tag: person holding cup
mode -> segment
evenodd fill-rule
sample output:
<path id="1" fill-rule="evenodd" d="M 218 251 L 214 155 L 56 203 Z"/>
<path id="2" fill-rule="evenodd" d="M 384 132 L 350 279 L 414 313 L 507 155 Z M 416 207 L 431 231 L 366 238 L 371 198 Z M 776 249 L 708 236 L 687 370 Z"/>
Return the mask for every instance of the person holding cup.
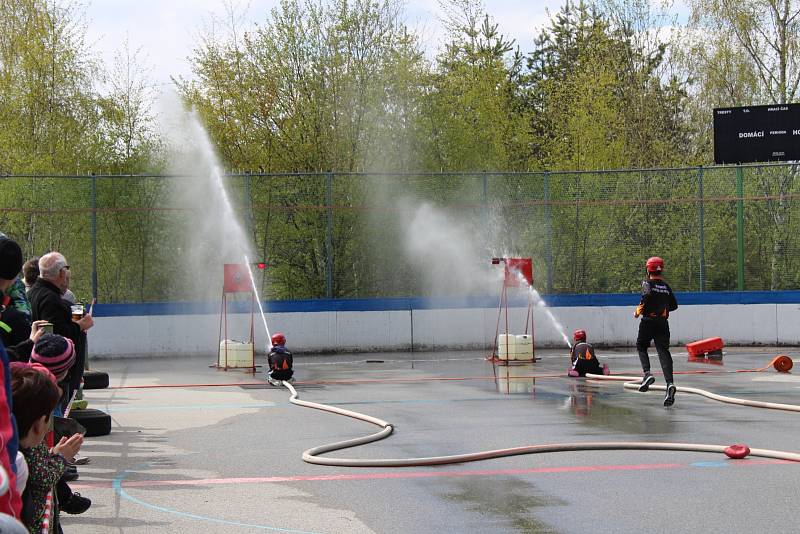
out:
<path id="1" fill-rule="evenodd" d="M 69 302 L 64 300 L 63 296 L 69 288 L 71 273 L 70 267 L 65 257 L 60 252 L 51 252 L 39 258 L 39 276 L 29 290 L 28 295 L 31 305 L 33 321 L 44 320 L 53 324 L 53 333 L 57 334 L 72 340 L 75 346 L 76 361 L 70 373 L 68 381 L 69 395 L 79 387 L 83 374 L 86 355 L 86 331 L 93 327 L 94 323 L 91 313 L 84 313 L 78 320 L 73 320 L 73 309 Z"/>

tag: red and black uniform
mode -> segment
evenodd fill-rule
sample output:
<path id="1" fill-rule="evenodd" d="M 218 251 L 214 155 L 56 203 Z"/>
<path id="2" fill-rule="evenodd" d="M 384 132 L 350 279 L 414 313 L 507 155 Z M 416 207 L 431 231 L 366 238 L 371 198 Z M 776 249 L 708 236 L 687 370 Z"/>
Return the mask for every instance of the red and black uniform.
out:
<path id="1" fill-rule="evenodd" d="M 291 379 L 293 375 L 292 365 L 293 365 L 293 354 L 283 346 L 279 345 L 274 345 L 268 356 L 268 361 L 270 369 L 268 376 L 275 380 L 283 380 L 287 381 Z"/>
<path id="2" fill-rule="evenodd" d="M 570 355 L 573 369 L 582 377 L 588 373 L 595 374 L 603 374 L 603 370 L 596 357 L 594 349 L 592 345 L 586 342 L 578 342 L 571 348 Z"/>
<path id="3" fill-rule="evenodd" d="M 649 342 L 654 341 L 665 380 L 669 384 L 673 382 L 673 363 L 669 348 L 670 334 L 668 320 L 669 312 L 678 309 L 678 303 L 670 286 L 662 278 L 651 278 L 642 282 L 641 298 L 640 303 L 636 310 L 636 317 L 641 316 L 636 345 L 643 370 L 647 375 L 650 371 L 650 362 L 648 352 Z"/>

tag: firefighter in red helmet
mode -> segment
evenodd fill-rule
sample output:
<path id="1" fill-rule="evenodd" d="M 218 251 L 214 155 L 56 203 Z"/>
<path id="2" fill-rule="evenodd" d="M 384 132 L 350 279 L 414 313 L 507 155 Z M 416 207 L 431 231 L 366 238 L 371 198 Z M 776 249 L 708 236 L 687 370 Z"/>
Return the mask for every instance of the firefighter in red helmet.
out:
<path id="1" fill-rule="evenodd" d="M 636 344 L 644 375 L 639 388 L 639 392 L 646 392 L 655 381 L 655 377 L 650 372 L 650 362 L 648 352 L 650 341 L 654 342 L 662 370 L 667 386 L 664 406 L 673 406 L 676 389 L 673 380 L 673 363 L 669 348 L 670 334 L 668 320 L 669 312 L 678 309 L 678 303 L 671 288 L 664 280 L 662 276 L 664 269 L 664 260 L 659 257 L 651 257 L 646 262 L 647 279 L 642 282 L 641 298 L 634 314 L 635 319 L 641 317 Z"/>
<path id="2" fill-rule="evenodd" d="M 573 335 L 573 344 L 570 351 L 571 366 L 567 374 L 572 377 L 584 376 L 588 373 L 595 374 L 609 374 L 609 370 L 607 364 L 601 367 L 595 353 L 594 347 L 587 341 L 586 330 L 576 330 Z"/>
<path id="3" fill-rule="evenodd" d="M 292 366 L 293 364 L 293 354 L 285 348 L 286 338 L 282 332 L 277 332 L 271 336 L 271 348 L 268 357 L 269 370 L 268 373 L 268 379 L 269 383 L 276 386 L 280 386 L 282 381 L 294 382 Z"/>

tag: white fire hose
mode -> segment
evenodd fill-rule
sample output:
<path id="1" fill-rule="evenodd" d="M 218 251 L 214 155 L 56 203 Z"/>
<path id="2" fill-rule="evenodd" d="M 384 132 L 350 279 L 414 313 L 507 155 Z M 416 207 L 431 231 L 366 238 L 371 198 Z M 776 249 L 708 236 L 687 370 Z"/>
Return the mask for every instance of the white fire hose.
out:
<path id="1" fill-rule="evenodd" d="M 751 407 L 800 412 L 800 405 L 794 405 L 750 400 L 720 395 L 702 389 L 682 386 L 675 388 L 677 392 L 696 394 L 710 399 L 725 403 Z M 624 389 L 638 389 L 641 383 L 642 377 L 630 376 L 625 376 L 599 375 L 586 373 L 586 378 L 591 380 L 610 381 L 625 381 Z M 649 389 L 660 391 L 666 391 L 666 386 L 656 385 L 650 385 Z"/>
<path id="2" fill-rule="evenodd" d="M 313 447 L 303 452 L 302 457 L 305 462 L 319 465 L 357 467 L 400 467 L 440 465 L 469 462 L 520 455 L 556 452 L 593 450 L 657 450 L 724 453 L 732 458 L 742 458 L 748 455 L 774 459 L 800 462 L 800 454 L 789 452 L 764 449 L 753 449 L 738 445 L 730 446 L 707 444 L 656 442 L 590 442 L 532 445 L 462 454 L 415 458 L 381 459 L 334 458 L 320 456 L 326 453 L 362 445 L 381 440 L 392 434 L 393 428 L 390 423 L 374 417 L 328 405 L 301 400 L 293 386 L 285 381 L 281 383 L 291 392 L 290 402 L 296 405 L 320 410 L 356 419 L 381 427 L 380 431 L 366 436 Z M 721 396 L 699 389 L 682 387 L 677 391 L 699 394 L 715 400 L 748 406 L 786 410 L 800 411 L 800 406 L 750 401 Z M 625 388 L 638 388 L 640 377 L 624 377 L 597 375 L 586 375 L 592 379 L 626 381 Z M 651 386 L 651 388 L 664 390 L 664 386 Z"/>

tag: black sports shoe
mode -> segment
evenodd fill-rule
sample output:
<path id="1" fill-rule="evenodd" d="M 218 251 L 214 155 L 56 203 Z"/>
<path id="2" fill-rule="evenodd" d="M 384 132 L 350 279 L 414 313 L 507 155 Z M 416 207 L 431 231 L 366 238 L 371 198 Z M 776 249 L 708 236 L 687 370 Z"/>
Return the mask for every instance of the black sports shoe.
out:
<path id="1" fill-rule="evenodd" d="M 664 406 L 672 406 L 674 403 L 674 399 L 676 391 L 676 386 L 670 382 L 667 386 L 665 399 L 664 400 Z"/>
<path id="2" fill-rule="evenodd" d="M 641 384 L 638 389 L 639 392 L 648 392 L 649 388 L 655 381 L 655 377 L 650 373 L 646 373 L 642 380 Z"/>
<path id="3" fill-rule="evenodd" d="M 69 514 L 74 515 L 81 514 L 88 510 L 91 505 L 91 500 L 85 497 L 83 497 L 78 493 L 73 493 L 69 499 L 64 503 L 60 503 L 60 510 Z"/>

